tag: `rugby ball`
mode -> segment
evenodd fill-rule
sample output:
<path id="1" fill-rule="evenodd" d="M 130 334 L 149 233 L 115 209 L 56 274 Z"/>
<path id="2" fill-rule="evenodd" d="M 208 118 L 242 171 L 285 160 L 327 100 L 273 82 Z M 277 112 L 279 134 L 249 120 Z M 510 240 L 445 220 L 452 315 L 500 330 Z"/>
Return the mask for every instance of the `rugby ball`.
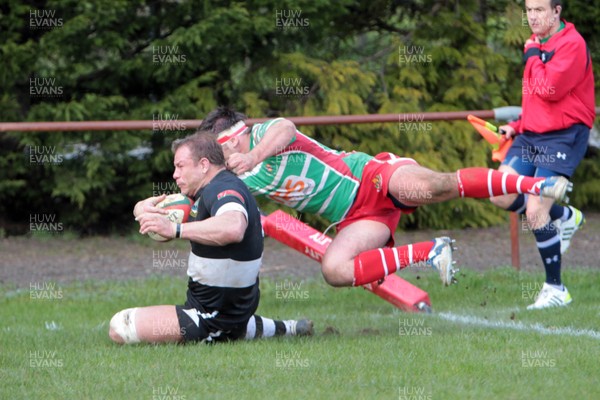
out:
<path id="1" fill-rule="evenodd" d="M 162 201 L 157 204 L 157 207 L 168 210 L 168 215 L 165 216 L 172 222 L 177 223 L 184 223 L 188 220 L 193 204 L 193 200 L 187 196 L 180 193 L 176 194 L 170 194 Z M 149 232 L 148 236 L 154 240 L 159 241 L 167 241 L 171 238 L 166 238 L 153 232 Z"/>

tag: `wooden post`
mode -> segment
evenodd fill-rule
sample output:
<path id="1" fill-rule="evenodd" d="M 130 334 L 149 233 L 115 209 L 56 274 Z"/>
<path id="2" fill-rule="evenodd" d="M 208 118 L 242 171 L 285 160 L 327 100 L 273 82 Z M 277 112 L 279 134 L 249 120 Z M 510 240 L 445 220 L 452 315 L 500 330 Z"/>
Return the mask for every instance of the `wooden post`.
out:
<path id="1" fill-rule="evenodd" d="M 512 265 L 516 270 L 520 270 L 521 265 L 520 264 L 519 241 L 519 218 L 517 213 L 511 211 L 510 216 L 510 224 L 511 246 L 511 253 Z"/>

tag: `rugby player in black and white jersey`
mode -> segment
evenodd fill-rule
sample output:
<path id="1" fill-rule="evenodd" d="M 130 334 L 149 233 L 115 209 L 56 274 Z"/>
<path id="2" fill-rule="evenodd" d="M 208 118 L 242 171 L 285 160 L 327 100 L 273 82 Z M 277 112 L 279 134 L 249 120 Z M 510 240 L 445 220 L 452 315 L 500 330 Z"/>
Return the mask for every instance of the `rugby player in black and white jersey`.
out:
<path id="1" fill-rule="evenodd" d="M 258 208 L 253 197 L 244 183 L 226 168 L 222 148 L 211 135 L 200 133 L 172 142 L 175 170 L 173 176 L 182 193 L 192 197 L 195 201 L 188 223 L 176 224 L 165 218 L 165 211 L 155 207 L 165 196 L 152 197 L 138 202 L 134 209 L 134 214 L 140 225 L 140 233 L 154 232 L 164 237 L 185 239 L 191 241 L 191 251 L 188 264 L 188 283 L 187 300 L 183 306 L 165 305 L 131 308 L 119 312 L 111 318 L 109 336 L 116 343 L 150 343 L 202 341 L 211 342 L 285 335 L 304 335 L 312 333 L 312 322 L 307 320 L 277 321 L 254 315 L 259 303 L 259 271 L 261 264 L 263 248 L 263 235 Z"/>

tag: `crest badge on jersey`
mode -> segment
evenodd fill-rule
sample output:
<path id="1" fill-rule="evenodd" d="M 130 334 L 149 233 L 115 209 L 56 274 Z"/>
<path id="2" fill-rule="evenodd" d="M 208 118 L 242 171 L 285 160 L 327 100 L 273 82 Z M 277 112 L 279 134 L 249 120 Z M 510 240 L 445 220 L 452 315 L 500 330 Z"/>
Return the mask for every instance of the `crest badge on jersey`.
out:
<path id="1" fill-rule="evenodd" d="M 380 192 L 382 188 L 382 178 L 381 174 L 377 174 L 372 180 L 372 182 L 377 192 Z"/>
<path id="2" fill-rule="evenodd" d="M 190 215 L 189 216 L 190 218 L 194 218 L 197 216 L 199 203 L 200 199 L 199 199 L 195 201 L 190 211 Z"/>

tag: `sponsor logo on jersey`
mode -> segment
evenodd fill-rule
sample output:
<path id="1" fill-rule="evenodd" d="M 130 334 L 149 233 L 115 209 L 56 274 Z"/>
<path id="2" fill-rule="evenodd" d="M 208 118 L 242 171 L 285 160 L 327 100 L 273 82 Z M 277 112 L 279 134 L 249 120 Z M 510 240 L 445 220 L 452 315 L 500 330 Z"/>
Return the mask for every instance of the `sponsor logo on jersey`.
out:
<path id="1" fill-rule="evenodd" d="M 243 203 L 241 204 L 245 204 L 245 202 L 243 197 L 241 194 L 234 190 L 227 190 L 220 192 L 217 196 L 217 200 L 219 200 L 225 197 L 230 196 L 236 197 L 238 199 Z"/>
<path id="2" fill-rule="evenodd" d="M 382 187 L 382 178 L 381 174 L 377 174 L 372 180 L 372 181 L 377 192 L 380 192 Z"/>

